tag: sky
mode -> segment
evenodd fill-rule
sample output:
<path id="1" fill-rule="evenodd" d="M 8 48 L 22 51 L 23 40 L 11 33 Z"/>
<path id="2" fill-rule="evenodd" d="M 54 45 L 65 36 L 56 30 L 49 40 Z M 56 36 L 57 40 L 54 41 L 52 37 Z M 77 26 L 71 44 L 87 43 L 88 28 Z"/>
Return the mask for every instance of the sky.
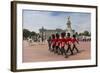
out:
<path id="1" fill-rule="evenodd" d="M 67 24 L 66 26 L 67 20 L 67 19 L 70 15 L 71 25 L 72 29 L 73 29 L 77 32 L 83 32 L 85 30 L 89 31 L 90 33 L 91 29 L 91 14 L 89 13 L 75 12 L 68 12 L 54 11 L 43 11 L 29 10 L 23 10 L 22 21 L 23 19 L 23 29 L 27 29 L 31 31 L 34 31 L 38 33 L 40 28 L 44 27 L 46 29 L 57 29 L 55 28 L 65 29 L 63 30 L 67 29 Z"/>

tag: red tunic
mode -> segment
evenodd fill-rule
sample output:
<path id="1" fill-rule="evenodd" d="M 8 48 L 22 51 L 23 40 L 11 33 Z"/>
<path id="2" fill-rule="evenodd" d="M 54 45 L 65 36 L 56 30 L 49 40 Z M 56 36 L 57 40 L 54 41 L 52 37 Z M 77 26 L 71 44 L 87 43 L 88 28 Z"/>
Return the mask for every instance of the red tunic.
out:
<path id="1" fill-rule="evenodd" d="M 63 37 L 61 40 L 61 47 L 65 47 L 66 41 L 65 37 L 64 39 Z"/>
<path id="2" fill-rule="evenodd" d="M 72 38 L 66 38 L 66 40 L 67 44 L 71 44 L 72 42 Z"/>
<path id="3" fill-rule="evenodd" d="M 78 40 L 74 38 L 72 38 L 72 42 L 74 45 L 77 41 L 78 44 Z"/>
<path id="4" fill-rule="evenodd" d="M 56 46 L 60 46 L 61 40 L 62 39 L 55 39 Z"/>
<path id="5" fill-rule="evenodd" d="M 52 39 L 51 41 L 51 45 L 56 46 L 56 39 Z"/>

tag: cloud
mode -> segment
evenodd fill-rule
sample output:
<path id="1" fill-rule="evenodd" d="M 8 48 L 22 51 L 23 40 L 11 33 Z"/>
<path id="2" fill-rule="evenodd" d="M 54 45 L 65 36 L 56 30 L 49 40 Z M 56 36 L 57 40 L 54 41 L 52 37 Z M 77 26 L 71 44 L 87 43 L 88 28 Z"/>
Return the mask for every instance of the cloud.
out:
<path id="1" fill-rule="evenodd" d="M 91 28 L 91 24 L 90 26 L 91 22 L 91 18 L 90 15 L 91 17 L 90 13 L 86 13 L 72 12 L 64 12 L 50 11 L 35 11 L 27 10 L 23 10 L 23 28 L 24 28 L 28 29 L 32 31 L 39 32 L 39 29 L 43 27 L 42 26 L 47 29 L 54 29 L 58 28 L 65 29 L 68 27 L 66 25 L 67 21 L 67 17 L 70 16 L 71 17 L 72 25 L 73 29 L 74 29 L 79 32 L 79 31 L 86 30 L 90 30 Z"/>

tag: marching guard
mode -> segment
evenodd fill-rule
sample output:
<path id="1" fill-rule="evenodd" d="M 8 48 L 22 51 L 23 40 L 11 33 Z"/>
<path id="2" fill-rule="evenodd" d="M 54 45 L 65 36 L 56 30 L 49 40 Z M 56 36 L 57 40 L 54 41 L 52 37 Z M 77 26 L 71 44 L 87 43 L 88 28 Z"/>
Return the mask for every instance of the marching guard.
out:
<path id="1" fill-rule="evenodd" d="M 66 33 L 61 33 L 61 53 L 62 55 L 65 54 L 66 58 L 68 57 L 65 49 L 65 45 L 67 44 L 66 39 L 65 37 Z"/>
<path id="2" fill-rule="evenodd" d="M 56 34 L 56 39 L 55 43 L 56 41 L 56 45 L 55 54 L 56 52 L 59 56 L 60 54 L 60 50 L 61 52 L 60 45 L 61 42 L 60 39 L 61 41 L 60 36 L 57 32 Z"/>
<path id="3" fill-rule="evenodd" d="M 67 39 L 66 37 L 67 45 L 68 46 L 66 52 L 68 53 L 70 50 L 71 54 L 72 55 L 73 55 L 73 51 L 71 47 L 72 42 L 72 38 L 70 37 L 70 33 L 67 33 Z"/>
<path id="4" fill-rule="evenodd" d="M 77 40 L 75 35 L 74 34 L 72 40 L 73 46 L 72 47 L 72 51 L 74 51 L 74 48 L 77 52 L 78 54 L 79 52 L 79 51 L 76 46 L 76 44 L 79 44 L 78 40 Z"/>

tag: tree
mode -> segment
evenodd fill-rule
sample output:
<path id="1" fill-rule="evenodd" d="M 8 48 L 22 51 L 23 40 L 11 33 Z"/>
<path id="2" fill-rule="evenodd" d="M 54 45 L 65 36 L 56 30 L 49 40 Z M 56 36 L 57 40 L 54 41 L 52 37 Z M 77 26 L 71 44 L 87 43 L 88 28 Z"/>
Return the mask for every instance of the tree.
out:
<path id="1" fill-rule="evenodd" d="M 79 33 L 79 36 L 83 36 L 85 34 L 83 33 Z"/>
<path id="2" fill-rule="evenodd" d="M 88 31 L 84 31 L 84 35 L 86 36 L 90 36 L 90 33 Z"/>
<path id="3" fill-rule="evenodd" d="M 31 36 L 31 32 L 27 29 L 23 29 L 23 38 L 26 39 Z"/>
<path id="4" fill-rule="evenodd" d="M 33 31 L 29 33 L 31 33 L 31 36 L 36 36 L 37 34 Z"/>
<path id="5" fill-rule="evenodd" d="M 91 33 L 89 31 L 85 31 L 81 33 L 79 33 L 79 36 L 91 36 Z"/>
<path id="6" fill-rule="evenodd" d="M 79 35 L 78 32 L 74 32 L 76 33 L 74 34 L 78 36 Z"/>

